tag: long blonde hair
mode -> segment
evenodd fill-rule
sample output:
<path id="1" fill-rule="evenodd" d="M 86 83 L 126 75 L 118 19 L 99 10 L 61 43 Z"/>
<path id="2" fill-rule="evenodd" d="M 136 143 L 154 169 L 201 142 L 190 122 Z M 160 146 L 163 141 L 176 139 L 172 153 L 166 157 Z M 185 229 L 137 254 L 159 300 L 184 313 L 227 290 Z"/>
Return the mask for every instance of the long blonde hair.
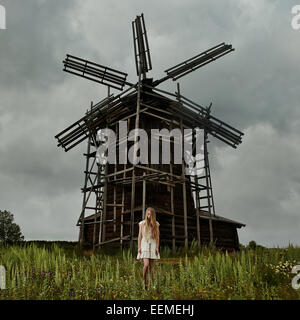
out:
<path id="1" fill-rule="evenodd" d="M 156 213 L 154 208 L 150 207 L 149 206 L 146 210 L 145 215 L 145 232 L 147 235 L 150 228 L 152 232 L 151 233 L 153 239 L 158 240 L 159 234 L 160 234 L 157 222 L 156 221 Z M 147 211 L 149 210 L 151 212 L 150 221 L 147 218 Z"/>

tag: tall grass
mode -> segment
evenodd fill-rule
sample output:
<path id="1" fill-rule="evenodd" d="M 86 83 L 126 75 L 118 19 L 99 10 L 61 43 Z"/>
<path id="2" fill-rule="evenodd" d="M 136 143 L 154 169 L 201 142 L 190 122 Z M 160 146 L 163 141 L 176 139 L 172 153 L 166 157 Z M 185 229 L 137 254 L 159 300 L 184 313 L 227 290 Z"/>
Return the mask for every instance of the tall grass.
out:
<path id="1" fill-rule="evenodd" d="M 291 281 L 294 274 L 290 273 L 293 266 L 300 263 L 300 248 L 291 245 L 287 248 L 259 248 L 255 250 L 243 250 L 237 253 L 222 253 L 213 247 L 204 247 L 200 249 L 194 244 L 187 250 L 178 247 L 174 254 L 169 248 L 162 247 L 160 252 L 161 260 L 155 262 L 154 279 L 150 290 L 145 292 L 142 276 L 143 263 L 136 260 L 136 254 L 132 255 L 129 250 L 117 250 L 113 254 L 106 249 L 93 254 L 85 254 L 74 247 L 66 249 L 58 244 L 39 246 L 33 243 L 21 247 L 19 246 L 0 247 L 0 262 L 7 270 L 6 289 L 0 291 L 0 299 L 300 299 L 300 289 L 296 290 L 292 288 Z"/>

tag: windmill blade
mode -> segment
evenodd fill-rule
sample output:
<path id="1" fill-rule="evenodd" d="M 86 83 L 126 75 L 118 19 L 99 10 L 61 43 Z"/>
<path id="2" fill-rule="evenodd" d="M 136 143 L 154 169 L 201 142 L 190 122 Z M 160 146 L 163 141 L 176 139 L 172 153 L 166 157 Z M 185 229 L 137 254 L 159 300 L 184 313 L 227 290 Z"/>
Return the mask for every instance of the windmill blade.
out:
<path id="1" fill-rule="evenodd" d="M 85 78 L 98 83 L 103 84 L 108 86 L 119 90 L 123 90 L 124 85 L 133 85 L 127 82 L 126 83 L 127 74 L 123 72 L 83 59 L 67 54 L 67 58 L 63 61 L 64 67 L 63 71 Z"/>
<path id="2" fill-rule="evenodd" d="M 136 65 L 137 75 L 139 75 L 139 71 L 145 76 L 146 72 L 153 69 L 152 68 L 150 53 L 147 36 L 143 13 L 142 12 L 141 16 L 137 16 L 135 20 L 132 23 L 133 34 L 134 46 L 135 59 Z M 140 69 L 141 66 L 141 71 Z"/>
<path id="3" fill-rule="evenodd" d="M 242 137 L 244 133 L 230 125 L 219 119 L 211 115 L 211 103 L 209 107 L 205 108 L 197 104 L 191 100 L 187 98 L 180 94 L 180 102 L 179 107 L 175 106 L 176 111 L 182 114 L 183 117 L 189 118 L 213 136 L 234 148 L 242 142 Z"/>
<path id="4" fill-rule="evenodd" d="M 135 85 L 129 88 L 128 88 L 116 96 L 111 95 L 98 103 L 92 107 L 92 109 L 87 112 L 86 115 L 59 133 L 55 137 L 58 142 L 57 146 L 61 146 L 66 152 L 68 151 L 86 139 L 92 134 L 95 134 L 100 127 L 105 125 L 107 120 L 113 116 L 119 115 L 118 116 L 122 115 L 128 109 L 124 106 L 124 102 L 131 98 L 135 94 L 136 90 Z"/>
<path id="5" fill-rule="evenodd" d="M 234 148 L 236 148 L 242 141 L 242 137 L 244 133 L 221 120 L 211 115 L 211 104 L 206 108 L 198 104 L 182 95 L 177 93 L 173 94 L 164 90 L 145 85 L 146 88 L 152 89 L 152 91 L 148 90 L 143 93 L 148 97 L 148 103 L 142 105 L 149 107 L 150 103 L 158 113 L 160 109 L 166 112 L 166 104 L 170 107 L 174 115 L 178 116 L 184 120 L 186 124 L 193 128 L 198 127 L 205 129 L 211 135 Z M 176 96 L 177 101 L 172 99 Z M 155 98 L 159 103 L 155 102 Z"/>
<path id="6" fill-rule="evenodd" d="M 174 81 L 182 77 L 187 74 L 192 72 L 201 67 L 220 58 L 225 55 L 233 51 L 232 45 L 224 44 L 226 43 L 222 43 L 205 51 L 173 67 L 166 70 L 167 76 L 161 79 L 154 82 L 153 85 L 156 86 L 161 83 L 168 79 L 172 78 Z"/>
<path id="7" fill-rule="evenodd" d="M 185 61 L 173 67 L 166 70 L 165 71 L 169 77 L 171 77 L 174 81 L 191 72 L 217 59 L 233 51 L 232 45 L 228 45 L 224 43 L 222 43 L 210 49 Z"/>

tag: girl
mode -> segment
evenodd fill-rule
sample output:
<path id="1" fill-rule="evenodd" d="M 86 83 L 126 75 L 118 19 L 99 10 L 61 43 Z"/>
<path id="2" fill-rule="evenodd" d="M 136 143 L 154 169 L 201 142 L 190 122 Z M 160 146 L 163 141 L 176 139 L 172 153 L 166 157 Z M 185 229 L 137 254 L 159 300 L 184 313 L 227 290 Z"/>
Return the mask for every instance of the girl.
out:
<path id="1" fill-rule="evenodd" d="M 139 222 L 138 248 L 138 252 L 137 259 L 143 259 L 144 263 L 143 272 L 143 277 L 146 289 L 150 288 L 150 279 L 153 280 L 154 262 L 155 259 L 160 259 L 159 248 L 159 239 L 160 233 L 159 228 L 159 224 L 156 220 L 156 213 L 153 208 L 149 207 L 146 211 L 145 219 Z M 147 272 L 150 266 L 150 278 L 147 286 L 146 282 Z"/>

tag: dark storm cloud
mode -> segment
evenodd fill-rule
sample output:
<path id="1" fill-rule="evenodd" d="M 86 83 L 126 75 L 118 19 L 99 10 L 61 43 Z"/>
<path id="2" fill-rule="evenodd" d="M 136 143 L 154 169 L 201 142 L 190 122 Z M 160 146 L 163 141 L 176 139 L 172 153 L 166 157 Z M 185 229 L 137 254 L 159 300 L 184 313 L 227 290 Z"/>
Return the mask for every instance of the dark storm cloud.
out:
<path id="1" fill-rule="evenodd" d="M 205 106 L 213 102 L 212 112 L 217 117 L 245 132 L 244 143 L 236 151 L 211 137 L 210 147 L 213 184 L 215 188 L 215 201 L 218 214 L 246 223 L 247 227 L 239 231 L 240 239 L 243 243 L 253 239 L 265 245 L 285 245 L 290 241 L 298 244 L 300 197 L 299 155 L 298 148 L 300 122 L 299 101 L 300 84 L 299 77 L 299 54 L 300 48 L 299 33 L 290 27 L 292 1 L 210 1 L 206 0 L 168 1 L 103 1 L 49 0 L 7 1 L 1 0 L 7 11 L 7 30 L 0 32 L 0 182 L 0 206 L 13 212 L 27 239 L 77 239 L 77 230 L 74 226 L 79 215 L 81 204 L 80 188 L 83 181 L 85 143 L 66 153 L 57 147 L 54 135 L 82 116 L 92 100 L 96 103 L 106 95 L 106 88 L 62 72 L 62 61 L 66 53 L 74 54 L 129 73 L 129 81 L 136 81 L 131 28 L 131 22 L 137 14 L 144 12 L 152 57 L 153 69 L 149 75 L 158 78 L 164 76 L 164 70 L 223 41 L 233 44 L 236 51 L 219 60 L 204 67 L 180 80 L 182 94 Z M 175 83 L 170 81 L 160 87 L 175 92 Z"/>
<path id="2" fill-rule="evenodd" d="M 300 161 L 300 150 L 296 147 L 299 140 L 299 134 L 285 136 L 279 133 L 269 123 L 262 123 L 245 129 L 245 139 L 238 152 L 234 152 L 226 147 L 219 148 L 214 155 L 218 163 L 218 168 L 214 171 L 216 206 L 219 213 L 248 224 L 245 230 L 240 232 L 241 239 L 248 242 L 253 239 L 259 242 L 269 245 L 279 245 L 299 242 L 299 235 L 300 221 L 299 217 L 300 183 L 299 165 Z"/>
<path id="3" fill-rule="evenodd" d="M 1 33 L 1 50 L 0 54 L 1 66 L 1 76 L 0 80 L 1 88 L 19 87 L 21 91 L 28 89 L 33 85 L 36 89 L 47 90 L 51 84 L 55 83 L 61 79 L 57 62 L 57 54 L 65 41 L 71 41 L 70 26 L 70 10 L 74 5 L 76 1 L 44 1 L 34 0 L 18 1 L 14 0 L 12 1 L 0 1 L 6 7 L 7 15 L 7 30 Z"/>

